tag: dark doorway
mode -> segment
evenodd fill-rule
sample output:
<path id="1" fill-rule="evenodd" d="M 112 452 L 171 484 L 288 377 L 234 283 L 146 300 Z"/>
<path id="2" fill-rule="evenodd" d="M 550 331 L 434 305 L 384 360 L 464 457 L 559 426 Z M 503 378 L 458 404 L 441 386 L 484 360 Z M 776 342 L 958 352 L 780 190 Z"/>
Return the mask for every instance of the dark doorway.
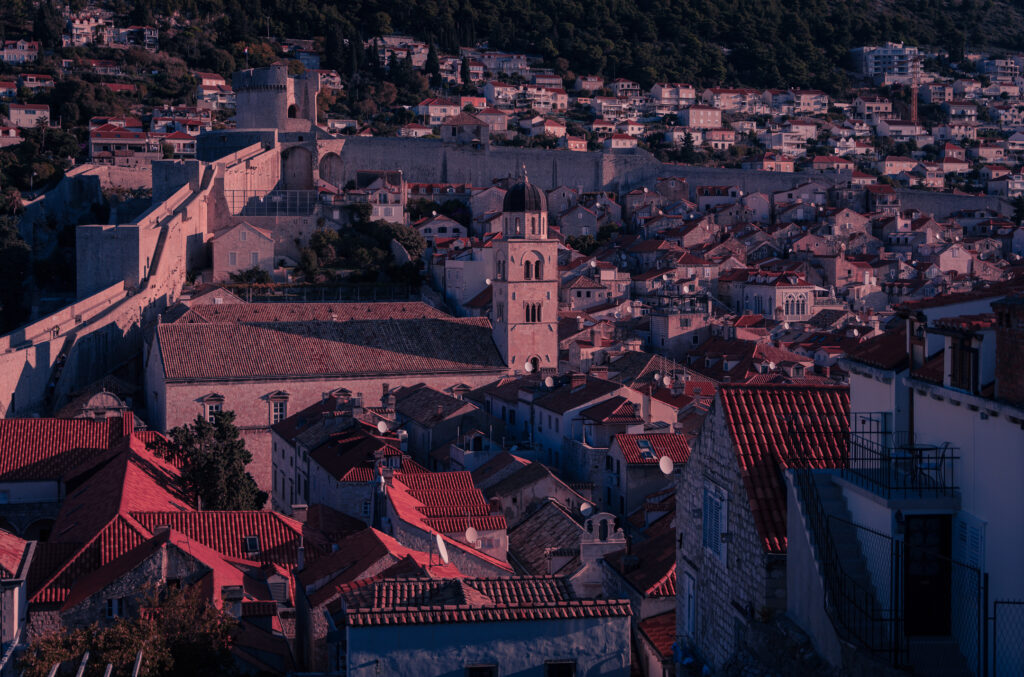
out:
<path id="1" fill-rule="evenodd" d="M 907 636 L 948 636 L 951 630 L 951 519 L 949 515 L 907 516 L 904 547 L 905 631 Z"/>
<path id="2" fill-rule="evenodd" d="M 297 107 L 293 104 L 288 107 L 287 114 L 288 118 L 297 118 Z"/>

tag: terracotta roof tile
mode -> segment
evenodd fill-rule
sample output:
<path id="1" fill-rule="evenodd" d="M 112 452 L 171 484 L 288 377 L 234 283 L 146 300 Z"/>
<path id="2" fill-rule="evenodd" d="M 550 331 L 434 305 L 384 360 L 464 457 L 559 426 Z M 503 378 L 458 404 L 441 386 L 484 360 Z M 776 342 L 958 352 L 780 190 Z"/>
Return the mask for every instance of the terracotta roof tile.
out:
<path id="1" fill-rule="evenodd" d="M 350 585 L 341 593 L 346 607 L 335 614 L 338 623 L 353 626 L 391 625 L 564 619 L 629 616 L 630 606 L 628 600 L 580 600 L 575 597 L 567 578 L 514 576 L 505 578 L 444 580 L 424 579 L 393 579 L 373 580 Z"/>
<path id="2" fill-rule="evenodd" d="M 248 324 L 234 323 L 179 323 L 159 325 L 157 332 L 166 379 L 198 379 L 253 378 L 273 376 L 343 376 L 486 371 L 503 371 L 504 365 L 492 339 L 489 320 L 485 318 L 389 319 L 378 320 L 273 322 Z"/>
<path id="3" fill-rule="evenodd" d="M 848 456 L 848 437 L 850 408 L 849 387 L 843 386 L 773 385 L 769 386 L 727 385 L 719 389 L 724 415 L 732 440 L 756 527 L 767 552 L 780 553 L 787 551 L 786 493 L 780 471 L 789 468 L 836 468 L 845 463 Z"/>
<path id="4" fill-rule="evenodd" d="M 671 659 L 673 655 L 673 645 L 676 639 L 676 615 L 674 610 L 665 613 L 650 617 L 641 621 L 638 625 L 639 631 L 657 652 L 662 659 Z"/>
<path id="5" fill-rule="evenodd" d="M 133 419 L 130 413 L 126 417 L 95 420 L 83 418 L 69 419 L 43 418 L 28 418 L 0 419 L 0 481 L 54 480 L 63 478 L 65 474 L 79 465 L 90 457 L 109 450 L 133 430 Z"/>
<path id="6" fill-rule="evenodd" d="M 658 434 L 616 434 L 612 444 L 617 444 L 627 464 L 640 465 L 657 464 L 662 456 L 668 456 L 675 464 L 684 463 L 688 460 L 690 453 L 690 447 L 684 435 L 668 433 Z"/>

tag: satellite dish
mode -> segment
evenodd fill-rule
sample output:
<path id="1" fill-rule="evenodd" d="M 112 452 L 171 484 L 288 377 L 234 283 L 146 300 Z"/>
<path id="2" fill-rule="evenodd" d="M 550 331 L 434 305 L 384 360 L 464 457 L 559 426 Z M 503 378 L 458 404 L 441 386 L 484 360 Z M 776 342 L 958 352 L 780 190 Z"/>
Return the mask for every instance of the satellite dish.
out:
<path id="1" fill-rule="evenodd" d="M 489 286 L 493 283 L 492 282 L 491 278 L 486 278 L 485 281 L 485 285 Z"/>
<path id="2" fill-rule="evenodd" d="M 671 376 L 667 375 L 666 374 L 663 378 L 663 384 L 667 387 L 671 386 L 672 380 Z"/>
<path id="3" fill-rule="evenodd" d="M 437 547 L 440 557 L 444 564 L 449 564 L 449 556 L 447 550 L 446 545 L 441 534 L 436 534 L 436 543 Z"/>
<path id="4" fill-rule="evenodd" d="M 524 366 L 525 371 L 528 373 L 532 372 L 534 370 L 534 366 L 532 362 L 528 361 L 527 361 Z"/>
<path id="5" fill-rule="evenodd" d="M 479 536 L 477 530 L 472 526 L 468 526 L 465 532 L 465 537 L 468 544 L 475 544 L 479 540 Z"/>
<path id="6" fill-rule="evenodd" d="M 587 502 L 581 503 L 580 510 L 584 517 L 588 517 L 592 514 L 594 507 L 593 505 Z"/>
<path id="7" fill-rule="evenodd" d="M 659 460 L 659 468 L 663 474 L 667 476 L 671 475 L 674 469 L 674 464 L 672 460 L 667 456 L 662 456 Z"/>
<path id="8" fill-rule="evenodd" d="M 377 423 L 377 429 L 380 434 L 384 434 L 388 431 L 388 427 L 385 421 L 382 420 Z"/>
<path id="9" fill-rule="evenodd" d="M 653 375 L 653 377 L 654 381 L 659 381 L 661 377 L 660 373 L 656 371 Z"/>
<path id="10" fill-rule="evenodd" d="M 544 383 L 545 387 L 549 388 L 553 388 L 554 386 L 554 380 L 552 376 L 549 376 L 545 378 Z"/>
<path id="11" fill-rule="evenodd" d="M 589 264 L 591 268 L 596 268 L 597 266 L 597 261 L 592 259 Z"/>

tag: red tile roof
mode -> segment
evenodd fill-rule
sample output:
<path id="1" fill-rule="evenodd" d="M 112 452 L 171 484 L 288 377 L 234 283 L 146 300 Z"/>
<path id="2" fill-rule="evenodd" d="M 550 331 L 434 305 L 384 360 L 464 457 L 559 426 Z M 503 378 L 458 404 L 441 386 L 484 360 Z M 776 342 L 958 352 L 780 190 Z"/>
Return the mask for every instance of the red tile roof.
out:
<path id="1" fill-rule="evenodd" d="M 589 420 L 600 423 L 625 425 L 643 423 L 643 419 L 638 416 L 635 405 L 624 397 L 616 396 L 582 411 L 580 415 Z"/>
<path id="2" fill-rule="evenodd" d="M 5 578 L 9 578 L 14 576 L 18 573 L 28 542 L 7 531 L 0 530 L 0 574 Z"/>
<path id="3" fill-rule="evenodd" d="M 767 386 L 725 385 L 718 390 L 755 524 L 767 552 L 784 553 L 787 547 L 786 493 L 780 471 L 789 468 L 840 468 L 848 457 L 848 438 L 850 409 L 849 388 L 845 386 L 772 385 Z"/>
<path id="4" fill-rule="evenodd" d="M 676 616 L 674 610 L 644 619 L 638 624 L 638 628 L 643 636 L 663 659 L 671 659 L 673 655 L 673 646 L 676 636 Z"/>
<path id="5" fill-rule="evenodd" d="M 165 525 L 191 539 L 228 557 L 268 564 L 277 564 L 293 566 L 297 563 L 297 550 L 303 539 L 302 523 L 278 513 L 267 511 L 192 511 L 188 512 L 136 512 L 131 515 L 150 532 L 158 526 Z M 250 554 L 245 551 L 244 540 L 247 536 L 257 536 L 259 540 L 259 554 Z M 307 547 L 307 556 L 314 554 Z"/>
<path id="6" fill-rule="evenodd" d="M 370 580 L 346 586 L 341 595 L 346 607 L 334 610 L 338 623 L 356 626 L 543 620 L 629 616 L 631 612 L 628 600 L 580 600 L 575 597 L 567 578 L 514 576 L 505 578 L 481 579 L 437 580 L 427 578 Z"/>
<path id="7" fill-rule="evenodd" d="M 909 365 L 909 360 L 905 327 L 901 327 L 899 331 L 885 332 L 869 339 L 848 351 L 846 356 L 850 361 L 858 362 L 881 369 L 901 371 Z"/>
<path id="8" fill-rule="evenodd" d="M 68 471 L 72 470 L 93 455 L 110 450 L 114 445 L 133 430 L 133 419 L 130 413 L 124 418 L 95 419 L 18 418 L 0 420 L 0 481 L 54 480 L 63 478 Z"/>
<path id="9" fill-rule="evenodd" d="M 636 465 L 657 464 L 662 456 L 668 456 L 675 464 L 684 463 L 688 460 L 690 453 L 690 448 L 685 436 L 671 433 L 660 433 L 658 434 L 619 434 L 614 437 L 613 444 L 617 444 L 627 464 Z"/>

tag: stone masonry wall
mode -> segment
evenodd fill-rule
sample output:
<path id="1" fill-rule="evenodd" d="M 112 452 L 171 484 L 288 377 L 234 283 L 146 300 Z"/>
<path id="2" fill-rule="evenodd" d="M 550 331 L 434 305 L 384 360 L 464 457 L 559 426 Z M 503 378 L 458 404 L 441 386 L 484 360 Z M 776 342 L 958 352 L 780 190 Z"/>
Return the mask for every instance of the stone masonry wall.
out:
<path id="1" fill-rule="evenodd" d="M 720 398 L 716 398 L 715 403 L 703 426 L 680 476 L 676 514 L 679 548 L 677 555 L 678 587 L 680 593 L 677 606 L 677 633 L 693 646 L 701 657 L 714 668 L 720 668 L 736 650 L 736 636 L 745 624 L 747 614 L 759 614 L 767 605 L 766 594 L 768 579 L 762 542 L 753 522 L 748 496 L 739 473 L 733 443 L 724 417 Z M 711 483 L 726 492 L 725 527 L 732 536 L 731 542 L 721 544 L 725 552 L 725 562 L 702 545 L 702 517 L 694 517 L 693 509 L 702 509 L 705 483 Z M 687 637 L 686 619 L 685 580 L 686 575 L 693 576 L 696 601 L 695 627 L 692 637 Z"/>

